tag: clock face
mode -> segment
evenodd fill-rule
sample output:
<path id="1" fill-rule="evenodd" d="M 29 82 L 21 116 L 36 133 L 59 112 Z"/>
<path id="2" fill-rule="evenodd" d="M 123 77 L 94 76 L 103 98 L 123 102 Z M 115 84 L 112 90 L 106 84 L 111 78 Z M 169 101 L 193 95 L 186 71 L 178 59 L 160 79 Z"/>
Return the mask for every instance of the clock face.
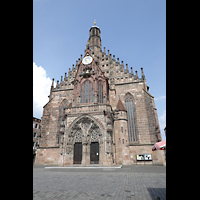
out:
<path id="1" fill-rule="evenodd" d="M 87 56 L 83 58 L 82 63 L 85 65 L 87 65 L 91 63 L 92 61 L 92 57 L 91 56 Z"/>

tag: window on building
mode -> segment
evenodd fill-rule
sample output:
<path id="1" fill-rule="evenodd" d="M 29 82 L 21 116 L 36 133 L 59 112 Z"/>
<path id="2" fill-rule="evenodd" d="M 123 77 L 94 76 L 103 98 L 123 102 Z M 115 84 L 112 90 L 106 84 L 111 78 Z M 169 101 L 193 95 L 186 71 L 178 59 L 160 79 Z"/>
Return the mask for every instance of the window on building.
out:
<path id="1" fill-rule="evenodd" d="M 60 134 L 61 133 L 57 134 L 57 139 L 59 145 L 60 143 Z"/>
<path id="2" fill-rule="evenodd" d="M 137 136 L 135 123 L 135 119 L 134 108 L 133 99 L 132 95 L 128 93 L 125 97 L 125 107 L 128 112 L 127 111 L 128 123 L 128 135 L 129 141 L 137 141 Z"/>
<path id="3" fill-rule="evenodd" d="M 123 127 L 121 127 L 121 131 L 123 134 Z"/>
<path id="4" fill-rule="evenodd" d="M 38 137 L 37 136 L 37 133 L 35 131 L 34 133 L 34 138 Z"/>
<path id="5" fill-rule="evenodd" d="M 124 139 L 122 139 L 122 143 L 124 144 Z"/>
<path id="6" fill-rule="evenodd" d="M 86 80 L 82 86 L 81 93 L 81 98 L 80 103 L 89 103 L 94 102 L 93 88 L 91 82 L 87 81 Z"/>
<path id="7" fill-rule="evenodd" d="M 103 82 L 98 82 L 98 91 L 97 102 L 99 103 L 103 103 Z"/>
<path id="8" fill-rule="evenodd" d="M 39 127 L 38 126 L 38 124 L 35 124 L 35 128 Z"/>

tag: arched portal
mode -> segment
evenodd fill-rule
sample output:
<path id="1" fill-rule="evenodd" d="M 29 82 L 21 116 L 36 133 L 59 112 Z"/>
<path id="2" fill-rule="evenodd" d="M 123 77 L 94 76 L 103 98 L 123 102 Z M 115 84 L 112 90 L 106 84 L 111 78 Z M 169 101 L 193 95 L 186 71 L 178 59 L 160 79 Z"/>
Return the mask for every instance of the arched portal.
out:
<path id="1" fill-rule="evenodd" d="M 73 153 L 73 164 L 98 164 L 99 162 L 99 157 L 100 151 L 99 151 L 102 139 L 102 133 L 101 131 L 102 129 L 96 120 L 91 117 L 87 116 L 82 116 L 82 117 L 75 121 L 69 129 L 66 135 L 66 150 L 70 148 Z M 66 152 L 69 153 L 71 152 Z"/>

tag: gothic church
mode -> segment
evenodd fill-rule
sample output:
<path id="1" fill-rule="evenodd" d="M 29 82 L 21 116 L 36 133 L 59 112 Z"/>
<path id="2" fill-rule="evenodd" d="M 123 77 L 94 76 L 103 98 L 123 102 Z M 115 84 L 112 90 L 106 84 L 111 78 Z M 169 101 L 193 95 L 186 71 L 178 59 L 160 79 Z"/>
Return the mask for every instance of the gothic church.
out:
<path id="1" fill-rule="evenodd" d="M 139 78 L 136 70 L 134 74 L 132 67 L 129 73 L 128 65 L 127 63 L 125 69 L 123 61 L 119 62 L 119 58 L 115 59 L 115 55 L 110 54 L 109 50 L 105 51 L 105 46 L 103 52 L 101 45 L 101 31 L 95 22 L 89 31 L 89 37 L 84 54 L 76 62 L 65 76 L 61 76 L 60 84 L 58 80 L 56 87 L 53 86 L 54 80 L 53 79 L 48 102 L 43 108 L 43 115 L 41 121 L 41 128 L 39 144 L 37 151 L 35 164 L 56 164 L 59 166 L 71 166 L 75 165 L 86 166 L 96 165 L 103 166 L 142 164 L 163 164 L 165 161 L 163 151 L 152 151 L 152 145 L 157 142 L 161 141 L 161 137 L 157 113 L 154 102 L 154 97 L 148 92 L 149 88 L 142 68 L 141 69 L 141 76 Z M 141 159 L 141 155 L 150 155 L 150 159 Z"/>

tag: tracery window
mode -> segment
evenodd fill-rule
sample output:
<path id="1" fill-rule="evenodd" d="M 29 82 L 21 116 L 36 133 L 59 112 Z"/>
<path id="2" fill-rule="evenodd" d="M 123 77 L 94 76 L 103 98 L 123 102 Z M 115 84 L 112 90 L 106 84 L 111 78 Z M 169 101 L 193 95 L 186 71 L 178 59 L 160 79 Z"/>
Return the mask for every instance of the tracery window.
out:
<path id="1" fill-rule="evenodd" d="M 137 141 L 137 137 L 136 128 L 135 119 L 134 108 L 133 99 L 132 95 L 128 93 L 127 95 L 126 93 L 125 100 L 125 107 L 128 112 L 127 111 L 128 123 L 128 135 L 129 141 Z"/>
<path id="2" fill-rule="evenodd" d="M 97 102 L 99 103 L 103 103 L 103 82 L 98 82 L 98 91 Z"/>
<path id="3" fill-rule="evenodd" d="M 89 103 L 94 102 L 94 98 L 93 89 L 91 83 L 92 82 L 87 81 L 86 80 L 82 86 L 81 92 L 81 96 L 80 103 Z"/>

